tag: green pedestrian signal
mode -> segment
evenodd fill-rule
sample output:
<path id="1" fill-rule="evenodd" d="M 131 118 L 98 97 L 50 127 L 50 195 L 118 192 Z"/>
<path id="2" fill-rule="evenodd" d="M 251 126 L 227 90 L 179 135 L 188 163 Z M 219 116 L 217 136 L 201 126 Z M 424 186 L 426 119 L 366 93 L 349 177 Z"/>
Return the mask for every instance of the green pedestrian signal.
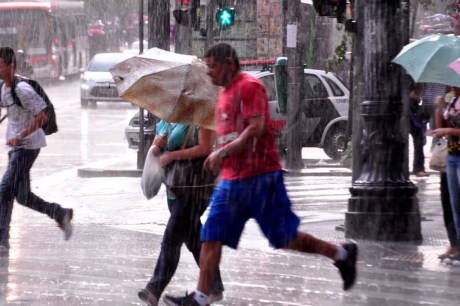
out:
<path id="1" fill-rule="evenodd" d="M 216 15 L 216 19 L 218 23 L 221 27 L 229 27 L 233 25 L 234 23 L 234 9 L 232 8 L 219 8 Z"/>

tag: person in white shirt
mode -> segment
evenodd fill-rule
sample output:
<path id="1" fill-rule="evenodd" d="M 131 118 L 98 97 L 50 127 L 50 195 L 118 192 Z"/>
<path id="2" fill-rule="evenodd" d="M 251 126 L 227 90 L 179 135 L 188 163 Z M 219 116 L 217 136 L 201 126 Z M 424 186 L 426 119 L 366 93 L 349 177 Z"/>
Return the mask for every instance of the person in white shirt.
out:
<path id="1" fill-rule="evenodd" d="M 0 77 L 3 81 L 1 87 L 0 106 L 7 109 L 8 125 L 6 135 L 6 148 L 8 152 L 8 163 L 7 168 L 0 182 L 0 253 L 9 252 L 9 232 L 14 199 L 20 204 L 47 215 L 56 221 L 58 225 L 64 232 L 64 237 L 67 241 L 72 233 L 71 220 L 73 216 L 73 209 L 63 208 L 59 204 L 47 202 L 30 191 L 30 170 L 39 153 L 41 148 L 46 146 L 45 134 L 41 127 L 47 120 L 47 116 L 43 111 L 47 106 L 45 102 L 27 82 L 15 82 L 16 62 L 14 50 L 8 47 L 0 47 Z M 13 89 L 22 105 L 16 104 L 12 94 Z"/>

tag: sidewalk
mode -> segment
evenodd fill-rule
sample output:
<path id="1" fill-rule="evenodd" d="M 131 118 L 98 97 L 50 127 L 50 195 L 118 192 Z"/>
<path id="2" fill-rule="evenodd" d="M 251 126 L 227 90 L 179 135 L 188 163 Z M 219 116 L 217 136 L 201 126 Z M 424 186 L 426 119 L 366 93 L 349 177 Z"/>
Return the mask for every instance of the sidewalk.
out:
<path id="1" fill-rule="evenodd" d="M 75 208 L 75 234 L 69 242 L 62 241 L 62 234 L 52 221 L 18 205 L 14 209 L 9 257 L 0 257 L 0 305 L 97 305 L 106 306 L 144 305 L 137 299 L 137 291 L 145 285 L 153 270 L 153 264 L 158 255 L 162 233 L 168 216 L 163 194 L 149 201 L 144 199 L 139 186 L 139 171 L 134 169 L 135 163 L 112 158 L 101 169 L 120 174 L 108 178 L 107 172 L 101 177 L 81 177 L 82 169 L 73 169 L 60 172 L 33 182 L 34 192 L 66 206 Z M 426 221 L 422 221 L 423 241 L 420 245 L 409 243 L 382 243 L 360 240 L 359 277 L 355 289 L 344 293 L 337 270 L 328 259 L 317 256 L 304 256 L 296 253 L 271 249 L 253 221 L 247 224 L 238 252 L 225 248 L 221 269 L 226 290 L 224 300 L 216 305 L 316 305 L 457 305 L 460 298 L 460 267 L 444 266 L 436 257 L 445 250 L 447 243 L 439 200 L 439 177 L 434 174 L 427 178 L 413 180 L 419 187 L 420 206 Z M 344 233 L 340 230 L 349 197 L 350 176 L 343 175 L 346 170 L 335 166 L 317 168 L 311 167 L 306 170 L 309 175 L 286 176 L 286 183 L 295 210 L 302 219 L 301 228 L 320 238 L 339 243 L 344 240 Z M 167 293 L 180 294 L 195 288 L 198 270 L 190 254 L 184 248 L 179 267 L 173 280 L 166 290 Z M 138 175 L 120 176 L 124 172 L 115 170 L 129 171 Z M 313 175 L 313 172 L 329 174 Z"/>

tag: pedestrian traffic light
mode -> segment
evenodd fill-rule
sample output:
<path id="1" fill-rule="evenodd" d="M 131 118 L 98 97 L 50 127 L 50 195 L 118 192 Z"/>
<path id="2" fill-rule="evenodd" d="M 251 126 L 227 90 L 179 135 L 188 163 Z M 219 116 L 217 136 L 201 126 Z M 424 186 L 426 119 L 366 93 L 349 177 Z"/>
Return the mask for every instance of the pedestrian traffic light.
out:
<path id="1" fill-rule="evenodd" d="M 224 7 L 223 8 L 219 8 L 216 15 L 216 19 L 219 25 L 224 28 L 232 26 L 234 23 L 234 17 L 235 15 L 234 8 L 230 8 Z"/>
<path id="2" fill-rule="evenodd" d="M 332 18 L 337 18 L 337 23 L 343 23 L 345 20 L 345 16 L 347 4 L 347 0 L 313 0 L 313 4 L 316 11 L 320 16 L 324 16 Z"/>

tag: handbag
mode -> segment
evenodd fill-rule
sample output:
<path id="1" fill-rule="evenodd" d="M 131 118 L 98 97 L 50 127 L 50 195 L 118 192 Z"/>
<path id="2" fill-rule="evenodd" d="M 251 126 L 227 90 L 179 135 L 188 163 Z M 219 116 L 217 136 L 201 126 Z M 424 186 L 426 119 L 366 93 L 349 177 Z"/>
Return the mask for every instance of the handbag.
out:
<path id="1" fill-rule="evenodd" d="M 429 163 L 429 168 L 438 171 L 445 172 L 446 170 L 446 164 L 448 152 L 447 149 L 447 140 L 443 138 L 440 138 L 437 143 L 432 152 L 432 154 Z"/>
<path id="2" fill-rule="evenodd" d="M 169 189 L 172 192 L 177 196 L 182 197 L 189 196 L 187 197 L 209 198 L 211 195 L 216 182 L 217 176 L 209 170 L 205 170 L 203 166 L 207 156 L 186 160 L 175 160 L 168 164 L 164 169 L 165 184 Z M 189 129 L 182 148 L 183 150 L 190 137 L 192 129 Z"/>
<path id="3" fill-rule="evenodd" d="M 156 196 L 161 186 L 164 174 L 163 169 L 160 165 L 160 157 L 154 156 L 152 152 L 153 148 L 152 146 L 148 151 L 142 173 L 141 182 L 141 187 L 143 191 L 144 196 L 149 200 L 155 196 Z"/>
<path id="4" fill-rule="evenodd" d="M 177 196 L 182 197 L 186 196 L 203 198 L 210 197 L 214 188 L 217 176 L 210 171 L 203 168 L 203 165 L 206 157 L 199 158 L 188 160 L 176 160 L 167 165 L 164 170 L 165 174 L 165 185 Z"/>

